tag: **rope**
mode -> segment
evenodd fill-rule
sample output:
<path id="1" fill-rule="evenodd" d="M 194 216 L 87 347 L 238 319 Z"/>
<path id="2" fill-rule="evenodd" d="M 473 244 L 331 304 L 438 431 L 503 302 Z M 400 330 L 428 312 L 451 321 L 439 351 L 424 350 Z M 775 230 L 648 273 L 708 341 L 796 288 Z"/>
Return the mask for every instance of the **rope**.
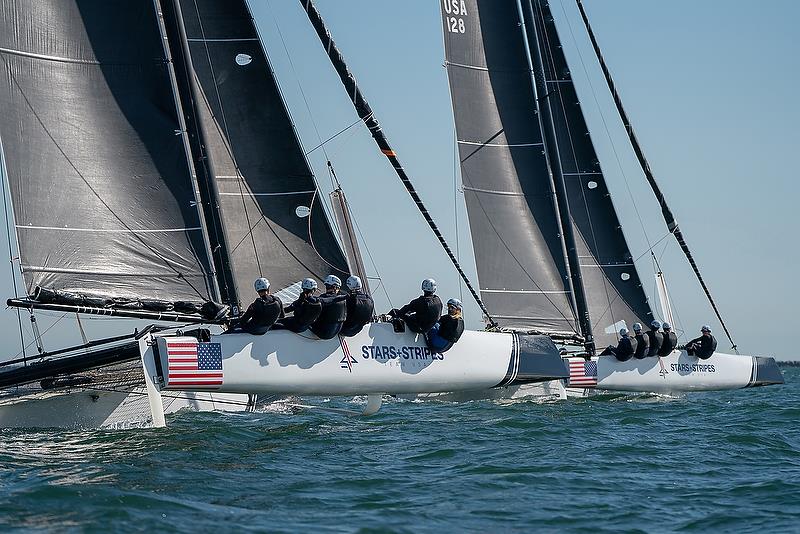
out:
<path id="1" fill-rule="evenodd" d="M 336 46 L 319 13 L 311 0 L 300 0 L 301 5 L 306 12 L 327 54 L 338 74 L 349 95 L 358 115 L 364 118 L 364 122 L 382 152 L 387 158 L 426 221 L 470 291 L 473 297 L 487 317 L 491 327 L 497 325 L 484 305 L 434 221 L 409 179 L 396 154 L 389 144 L 369 105 L 364 98 L 353 76 L 347 67 L 341 54 Z"/>
<path id="2" fill-rule="evenodd" d="M 207 100 L 206 92 L 201 90 L 201 94 L 208 107 L 209 112 L 212 117 L 212 122 L 222 138 L 223 145 L 235 168 L 239 191 L 246 222 L 248 227 L 259 276 L 263 276 L 259 253 L 252 230 L 252 226 L 246 200 L 244 193 L 244 178 L 236 158 L 230 146 L 230 134 L 224 107 L 217 80 L 203 23 L 203 19 L 201 15 L 197 0 L 194 0 L 194 5 L 203 41 L 203 45 L 212 79 L 217 101 L 220 111 L 224 133 L 222 132 L 219 124 L 214 118 L 213 110 Z M 197 79 L 197 74 L 195 70 L 195 76 Z"/>
<path id="3" fill-rule="evenodd" d="M 597 109 L 616 162 L 632 204 L 647 244 L 651 248 L 650 239 L 645 226 L 644 222 L 634 198 L 630 185 L 615 144 L 610 132 L 605 116 L 600 105 L 598 97 L 594 86 L 589 75 L 587 67 L 577 42 L 573 28 L 568 16 L 562 0 L 559 0 L 560 5 L 572 39 L 574 47 L 577 53 Z"/>
<path id="4" fill-rule="evenodd" d="M 574 143 L 573 136 L 560 88 L 560 84 L 556 84 L 556 88 L 551 91 L 548 96 L 553 95 L 557 96 L 561 113 L 563 118 L 567 136 L 569 140 L 569 151 L 576 171 L 581 173 Z M 555 61 L 552 52 L 553 47 L 546 30 L 543 8 L 541 4 L 537 3 L 536 13 L 539 25 L 542 29 L 541 37 L 545 44 L 546 60 L 552 74 L 556 74 Z M 600 251 L 586 193 L 584 187 L 583 180 L 579 180 L 580 191 L 584 209 L 586 213 L 592 242 L 596 251 Z M 599 323 L 607 312 L 611 311 L 611 323 L 616 324 L 610 291 L 607 284 L 603 283 L 603 288 L 606 296 L 607 306 L 600 317 L 595 317 L 595 323 Z M 602 269 L 599 264 L 602 260 L 598 261 L 595 257 L 598 268 Z M 612 203 L 611 208 L 612 214 L 614 210 Z M 594 257 L 594 252 L 589 251 Z M 560 150 L 558 154 L 564 154 Z M 569 203 L 568 197 L 565 202 Z M 615 298 L 613 303 L 619 299 Z"/>
<path id="5" fill-rule="evenodd" d="M 618 111 L 627 132 L 638 161 L 661 207 L 662 215 L 669 230 L 674 235 L 692 268 L 709 302 L 734 350 L 737 348 L 716 304 L 683 237 L 678 224 L 667 204 L 664 196 L 657 183 L 633 129 L 631 122 L 625 111 L 613 80 L 601 52 L 597 41 L 589 22 L 581 0 L 576 0 L 584 25 L 586 29 Z"/>
<path id="6" fill-rule="evenodd" d="M 8 208 L 8 194 L 6 186 L 7 174 L 5 164 L 5 158 L 1 139 L 0 141 L 0 169 L 3 175 L 0 179 L 2 183 L 3 205 L 6 228 L 7 245 L 8 249 L 11 275 L 14 294 L 15 298 L 19 298 L 19 294 L 13 262 L 14 262 L 13 248 L 11 238 L 11 231 L 12 233 L 10 212 Z M 15 308 L 18 323 L 19 337 L 22 355 L 26 358 L 25 349 L 24 336 L 21 315 L 21 309 Z M 20 264 L 20 272 L 21 270 L 21 262 Z"/>

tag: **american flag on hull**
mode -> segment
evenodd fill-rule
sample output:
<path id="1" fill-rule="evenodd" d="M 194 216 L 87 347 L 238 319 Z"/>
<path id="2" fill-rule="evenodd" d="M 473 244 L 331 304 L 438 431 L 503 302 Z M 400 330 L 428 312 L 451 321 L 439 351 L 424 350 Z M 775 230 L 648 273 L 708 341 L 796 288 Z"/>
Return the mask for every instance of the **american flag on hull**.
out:
<path id="1" fill-rule="evenodd" d="M 568 361 L 570 378 L 569 379 L 569 387 L 597 387 L 597 361 L 588 361 L 581 357 L 577 358 L 569 358 Z"/>
<path id="2" fill-rule="evenodd" d="M 168 361 L 167 380 L 168 387 L 184 389 L 218 389 L 223 383 L 223 371 L 221 347 L 220 343 L 200 343 L 195 340 L 183 338 L 176 340 L 167 340 L 167 357 Z"/>

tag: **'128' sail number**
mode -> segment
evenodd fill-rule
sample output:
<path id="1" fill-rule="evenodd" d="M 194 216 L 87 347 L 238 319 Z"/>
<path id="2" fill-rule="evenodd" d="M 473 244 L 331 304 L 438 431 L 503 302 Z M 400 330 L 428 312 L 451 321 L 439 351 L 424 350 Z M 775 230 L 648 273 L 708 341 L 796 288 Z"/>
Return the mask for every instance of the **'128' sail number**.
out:
<path id="1" fill-rule="evenodd" d="M 466 16 L 467 14 L 466 8 L 464 0 L 442 0 L 445 12 L 448 16 L 445 16 L 445 25 L 447 30 L 452 33 L 465 33 L 465 26 L 464 19 L 459 16 Z M 455 16 L 449 16 L 450 15 L 457 15 Z"/>

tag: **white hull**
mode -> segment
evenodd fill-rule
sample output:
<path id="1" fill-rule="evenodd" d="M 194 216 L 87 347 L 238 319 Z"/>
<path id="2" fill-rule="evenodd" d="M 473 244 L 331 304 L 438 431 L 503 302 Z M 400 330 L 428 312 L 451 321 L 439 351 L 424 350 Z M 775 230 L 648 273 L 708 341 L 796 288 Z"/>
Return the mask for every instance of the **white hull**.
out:
<path id="1" fill-rule="evenodd" d="M 405 398 L 459 402 L 479 400 L 517 399 L 529 397 L 545 400 L 586 397 L 598 390 L 647 393 L 676 394 L 694 391 L 728 390 L 783 383 L 783 378 L 773 358 L 757 357 L 716 353 L 706 361 L 677 350 L 665 357 L 659 358 L 632 359 L 622 363 L 612 356 L 596 356 L 590 360 L 596 363 L 597 386 L 588 386 L 567 383 L 570 387 L 564 388 L 561 380 L 532 384 L 524 384 L 492 389 L 416 395 Z M 584 358 L 570 358 L 566 361 L 584 363 Z"/>
<path id="2" fill-rule="evenodd" d="M 709 359 L 703 360 L 678 350 L 662 358 L 652 357 L 621 362 L 612 356 L 597 356 L 597 388 L 615 391 L 646 392 L 669 394 L 696 391 L 728 390 L 783 383 L 783 378 L 773 358 L 733 355 L 716 352 Z"/>
<path id="3" fill-rule="evenodd" d="M 551 340 L 545 337 L 500 333 L 465 331 L 459 342 L 444 354 L 432 354 L 426 347 L 422 336 L 408 332 L 400 334 L 394 332 L 390 323 L 373 323 L 352 338 L 319 339 L 286 331 L 274 331 L 262 336 L 242 334 L 212 336 L 211 345 L 219 344 L 222 356 L 219 384 L 198 389 L 196 379 L 184 377 L 176 367 L 180 365 L 180 355 L 171 358 L 169 344 L 194 343 L 192 338 L 157 337 L 157 352 L 152 345 L 146 348 L 143 358 L 148 361 L 157 356 L 162 372 L 154 381 L 164 390 L 212 389 L 219 392 L 236 393 L 311 395 L 345 395 L 423 393 L 483 389 L 566 377 L 566 368 Z"/>

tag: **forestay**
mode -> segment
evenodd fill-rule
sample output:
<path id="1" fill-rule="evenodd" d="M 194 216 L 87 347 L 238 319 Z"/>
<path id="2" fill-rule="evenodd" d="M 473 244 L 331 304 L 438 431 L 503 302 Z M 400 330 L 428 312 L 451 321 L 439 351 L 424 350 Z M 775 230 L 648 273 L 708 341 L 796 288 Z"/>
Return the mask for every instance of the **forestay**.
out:
<path id="1" fill-rule="evenodd" d="M 194 67 L 203 93 L 203 121 L 215 170 L 224 227 L 239 294 L 247 295 L 255 278 L 265 275 L 271 282 L 273 291 L 278 292 L 308 276 L 321 279 L 328 274 L 347 275 L 347 265 L 323 207 L 323 201 L 289 116 L 245 0 L 180 0 Z"/>
<path id="2" fill-rule="evenodd" d="M 208 253 L 199 216 L 161 32 L 153 2 L 108 1 L 90 2 L 35 0 L 0 0 L 0 111 L 0 136 L 11 194 L 23 276 L 29 294 L 38 286 L 93 296 L 202 301 L 215 297 Z"/>

